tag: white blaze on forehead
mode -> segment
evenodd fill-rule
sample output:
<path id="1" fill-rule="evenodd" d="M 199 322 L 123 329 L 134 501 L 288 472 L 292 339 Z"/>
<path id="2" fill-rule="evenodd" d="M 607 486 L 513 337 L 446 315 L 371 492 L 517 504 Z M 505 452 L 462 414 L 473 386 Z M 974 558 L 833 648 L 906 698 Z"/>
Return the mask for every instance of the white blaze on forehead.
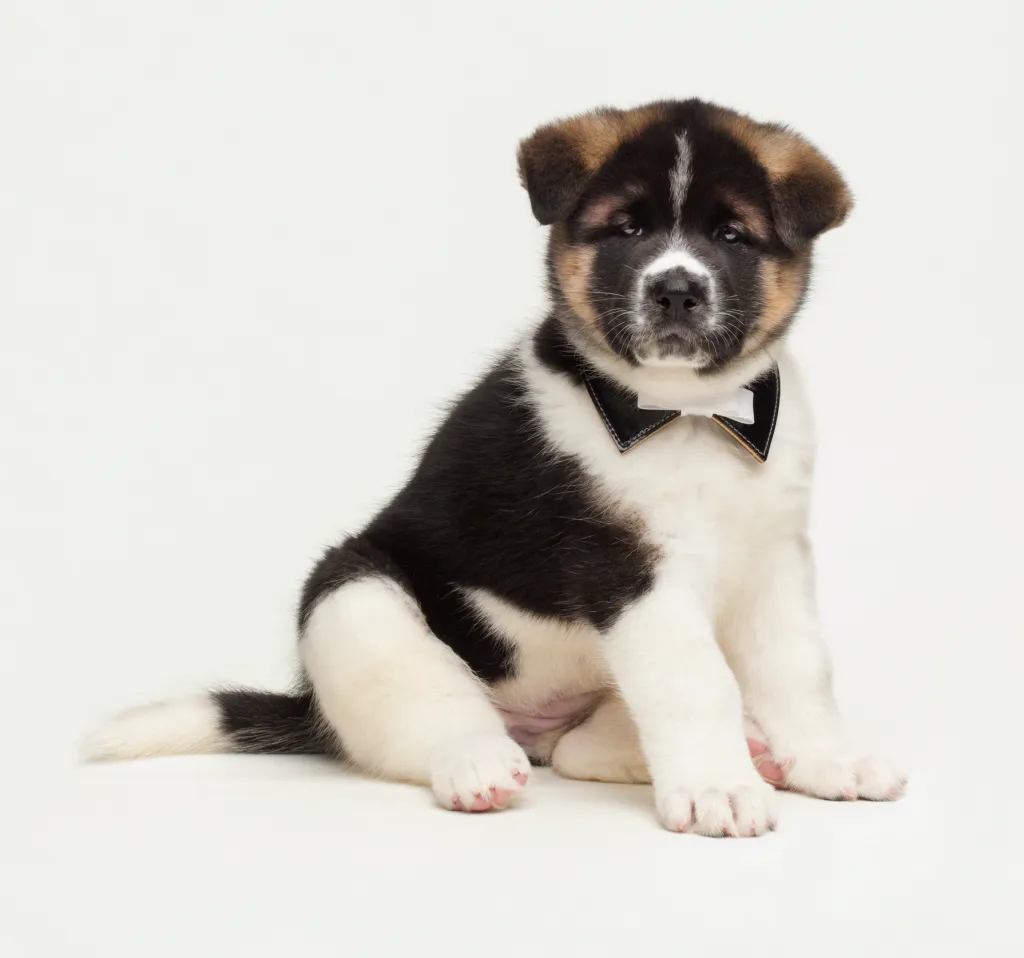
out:
<path id="1" fill-rule="evenodd" d="M 643 271 L 644 276 L 656 275 L 678 267 L 683 268 L 692 275 L 706 277 L 710 275 L 709 268 L 685 248 L 674 246 L 656 257 Z"/>
<path id="2" fill-rule="evenodd" d="M 670 184 L 670 192 L 673 208 L 674 220 L 678 223 L 683 205 L 692 180 L 692 150 L 685 133 L 680 133 L 676 139 L 678 150 L 675 166 L 669 174 Z"/>
<path id="3" fill-rule="evenodd" d="M 676 138 L 677 152 L 675 163 L 669 173 L 670 191 L 674 220 L 667 246 L 645 267 L 637 278 L 635 289 L 636 308 L 639 316 L 643 316 L 643 302 L 648 293 L 649 283 L 659 275 L 675 269 L 681 269 L 691 276 L 705 280 L 709 302 L 713 307 L 716 297 L 715 284 L 709 267 L 698 258 L 686 243 L 681 226 L 682 209 L 692 182 L 692 147 L 685 133 L 679 133 Z M 706 319 L 707 325 L 712 326 L 717 321 L 713 311 Z M 683 360 L 682 365 L 693 364 L 694 360 L 692 356 Z M 676 363 L 673 357 L 670 364 Z"/>

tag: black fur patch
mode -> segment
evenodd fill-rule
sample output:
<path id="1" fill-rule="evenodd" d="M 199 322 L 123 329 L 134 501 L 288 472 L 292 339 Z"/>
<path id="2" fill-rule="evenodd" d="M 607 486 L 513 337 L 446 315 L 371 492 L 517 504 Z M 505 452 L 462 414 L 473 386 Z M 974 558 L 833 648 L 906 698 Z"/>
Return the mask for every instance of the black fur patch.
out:
<path id="1" fill-rule="evenodd" d="M 341 754 L 335 735 L 320 718 L 312 691 L 305 690 L 293 695 L 236 688 L 225 688 L 213 692 L 212 697 L 220 712 L 220 731 L 228 736 L 236 752 L 298 754 Z"/>
<path id="2" fill-rule="evenodd" d="M 478 587 L 536 615 L 587 622 L 606 630 L 627 603 L 650 588 L 654 557 L 625 518 L 609 514 L 588 490 L 589 480 L 577 460 L 547 448 L 512 357 L 508 356 L 457 403 L 428 446 L 410 482 L 362 533 L 326 553 L 308 580 L 299 614 L 300 626 L 306 623 L 317 601 L 342 583 L 369 575 L 387 576 L 402 585 L 418 602 L 433 633 L 457 652 L 482 679 L 495 680 L 514 674 L 515 663 L 505 644 L 481 624 L 461 589 Z M 568 350 L 551 319 L 537 348 Z"/>

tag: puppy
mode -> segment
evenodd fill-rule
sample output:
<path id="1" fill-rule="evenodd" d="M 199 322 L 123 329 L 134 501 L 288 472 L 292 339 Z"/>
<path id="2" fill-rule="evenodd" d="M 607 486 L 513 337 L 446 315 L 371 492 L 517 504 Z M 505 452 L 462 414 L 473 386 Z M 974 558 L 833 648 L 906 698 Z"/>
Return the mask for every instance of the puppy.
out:
<path id="1" fill-rule="evenodd" d="M 773 793 L 752 764 L 745 739 L 745 715 L 781 767 L 786 788 L 827 799 L 895 799 L 906 784 L 896 769 L 851 747 L 843 734 L 815 606 L 807 506 L 815 447 L 809 404 L 784 340 L 807 288 L 815 239 L 847 218 L 852 198 L 837 168 L 804 138 L 698 99 L 594 112 L 542 127 L 520 145 L 519 171 L 536 219 L 550 229 L 547 264 L 551 305 L 549 315 L 459 400 L 437 431 L 404 489 L 365 528 L 324 554 L 304 586 L 298 617 L 301 681 L 292 695 L 232 689 L 126 712 L 90 739 L 90 758 L 118 758 L 205 751 L 329 753 L 385 778 L 429 785 L 441 806 L 464 812 L 503 808 L 527 785 L 531 764 L 549 763 L 564 777 L 652 783 L 657 814 L 667 829 L 713 836 L 759 836 L 774 827 Z"/>

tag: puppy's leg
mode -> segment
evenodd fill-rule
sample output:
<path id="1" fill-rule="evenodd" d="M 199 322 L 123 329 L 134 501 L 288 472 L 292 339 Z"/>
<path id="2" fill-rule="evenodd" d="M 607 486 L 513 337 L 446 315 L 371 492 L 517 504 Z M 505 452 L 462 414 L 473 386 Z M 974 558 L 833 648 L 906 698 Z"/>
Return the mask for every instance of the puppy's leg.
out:
<path id="1" fill-rule="evenodd" d="M 792 536 L 777 543 L 760 561 L 752 580 L 758 583 L 748 608 L 740 608 L 721 632 L 722 647 L 741 687 L 745 708 L 764 733 L 773 756 L 782 768 L 786 788 L 829 799 L 895 799 L 901 796 L 907 780 L 885 760 L 863 756 L 848 745 L 833 692 L 828 651 L 821 636 L 814 594 L 813 568 L 809 545 L 803 536 Z"/>
<path id="2" fill-rule="evenodd" d="M 613 677 L 635 721 L 653 784 L 658 813 L 666 828 L 715 836 L 760 835 L 773 826 L 772 789 L 762 781 L 750 760 L 745 740 L 739 688 L 716 642 L 711 623 L 710 602 L 698 585 L 699 571 L 687 557 L 664 559 L 653 588 L 624 612 L 608 630 L 603 646 Z"/>
<path id="3" fill-rule="evenodd" d="M 551 765 L 563 778 L 578 778 L 593 782 L 635 782 L 645 785 L 650 784 L 651 778 L 633 719 L 621 698 L 610 693 L 593 712 L 587 720 L 564 734 L 558 741 L 551 755 Z"/>
<path id="4" fill-rule="evenodd" d="M 362 768 L 387 778 L 431 785 L 439 803 L 454 810 L 477 811 L 503 807 L 527 781 L 530 766 L 524 751 L 506 734 L 501 716 L 468 666 L 429 630 L 416 603 L 398 584 L 380 576 L 348 582 L 320 601 L 309 618 L 300 641 L 301 656 L 322 713 L 337 733 L 347 755 Z"/>
<path id="5" fill-rule="evenodd" d="M 643 754 L 635 724 L 622 699 L 614 694 L 609 694 L 587 720 L 560 737 L 552 750 L 551 763 L 556 772 L 566 778 L 617 783 L 649 784 L 651 780 Z M 782 774 L 767 747 L 764 732 L 748 719 L 744 720 L 745 733 L 752 762 L 763 779 L 772 785 L 781 784 Z"/>

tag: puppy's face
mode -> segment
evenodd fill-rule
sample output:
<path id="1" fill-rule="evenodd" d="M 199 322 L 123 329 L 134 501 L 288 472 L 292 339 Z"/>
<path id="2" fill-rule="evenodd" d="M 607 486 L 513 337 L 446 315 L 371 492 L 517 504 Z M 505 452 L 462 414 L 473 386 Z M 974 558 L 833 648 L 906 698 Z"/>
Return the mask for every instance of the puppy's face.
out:
<path id="1" fill-rule="evenodd" d="M 848 190 L 832 164 L 804 140 L 784 128 L 759 123 L 722 108 L 694 100 L 655 104 L 629 111 L 604 110 L 541 128 L 520 147 L 520 171 L 538 221 L 553 225 L 549 250 L 550 281 L 559 313 L 570 331 L 583 342 L 611 351 L 632 364 L 687 367 L 712 374 L 784 334 L 806 289 L 812 239 L 843 220 L 852 206 Z"/>

